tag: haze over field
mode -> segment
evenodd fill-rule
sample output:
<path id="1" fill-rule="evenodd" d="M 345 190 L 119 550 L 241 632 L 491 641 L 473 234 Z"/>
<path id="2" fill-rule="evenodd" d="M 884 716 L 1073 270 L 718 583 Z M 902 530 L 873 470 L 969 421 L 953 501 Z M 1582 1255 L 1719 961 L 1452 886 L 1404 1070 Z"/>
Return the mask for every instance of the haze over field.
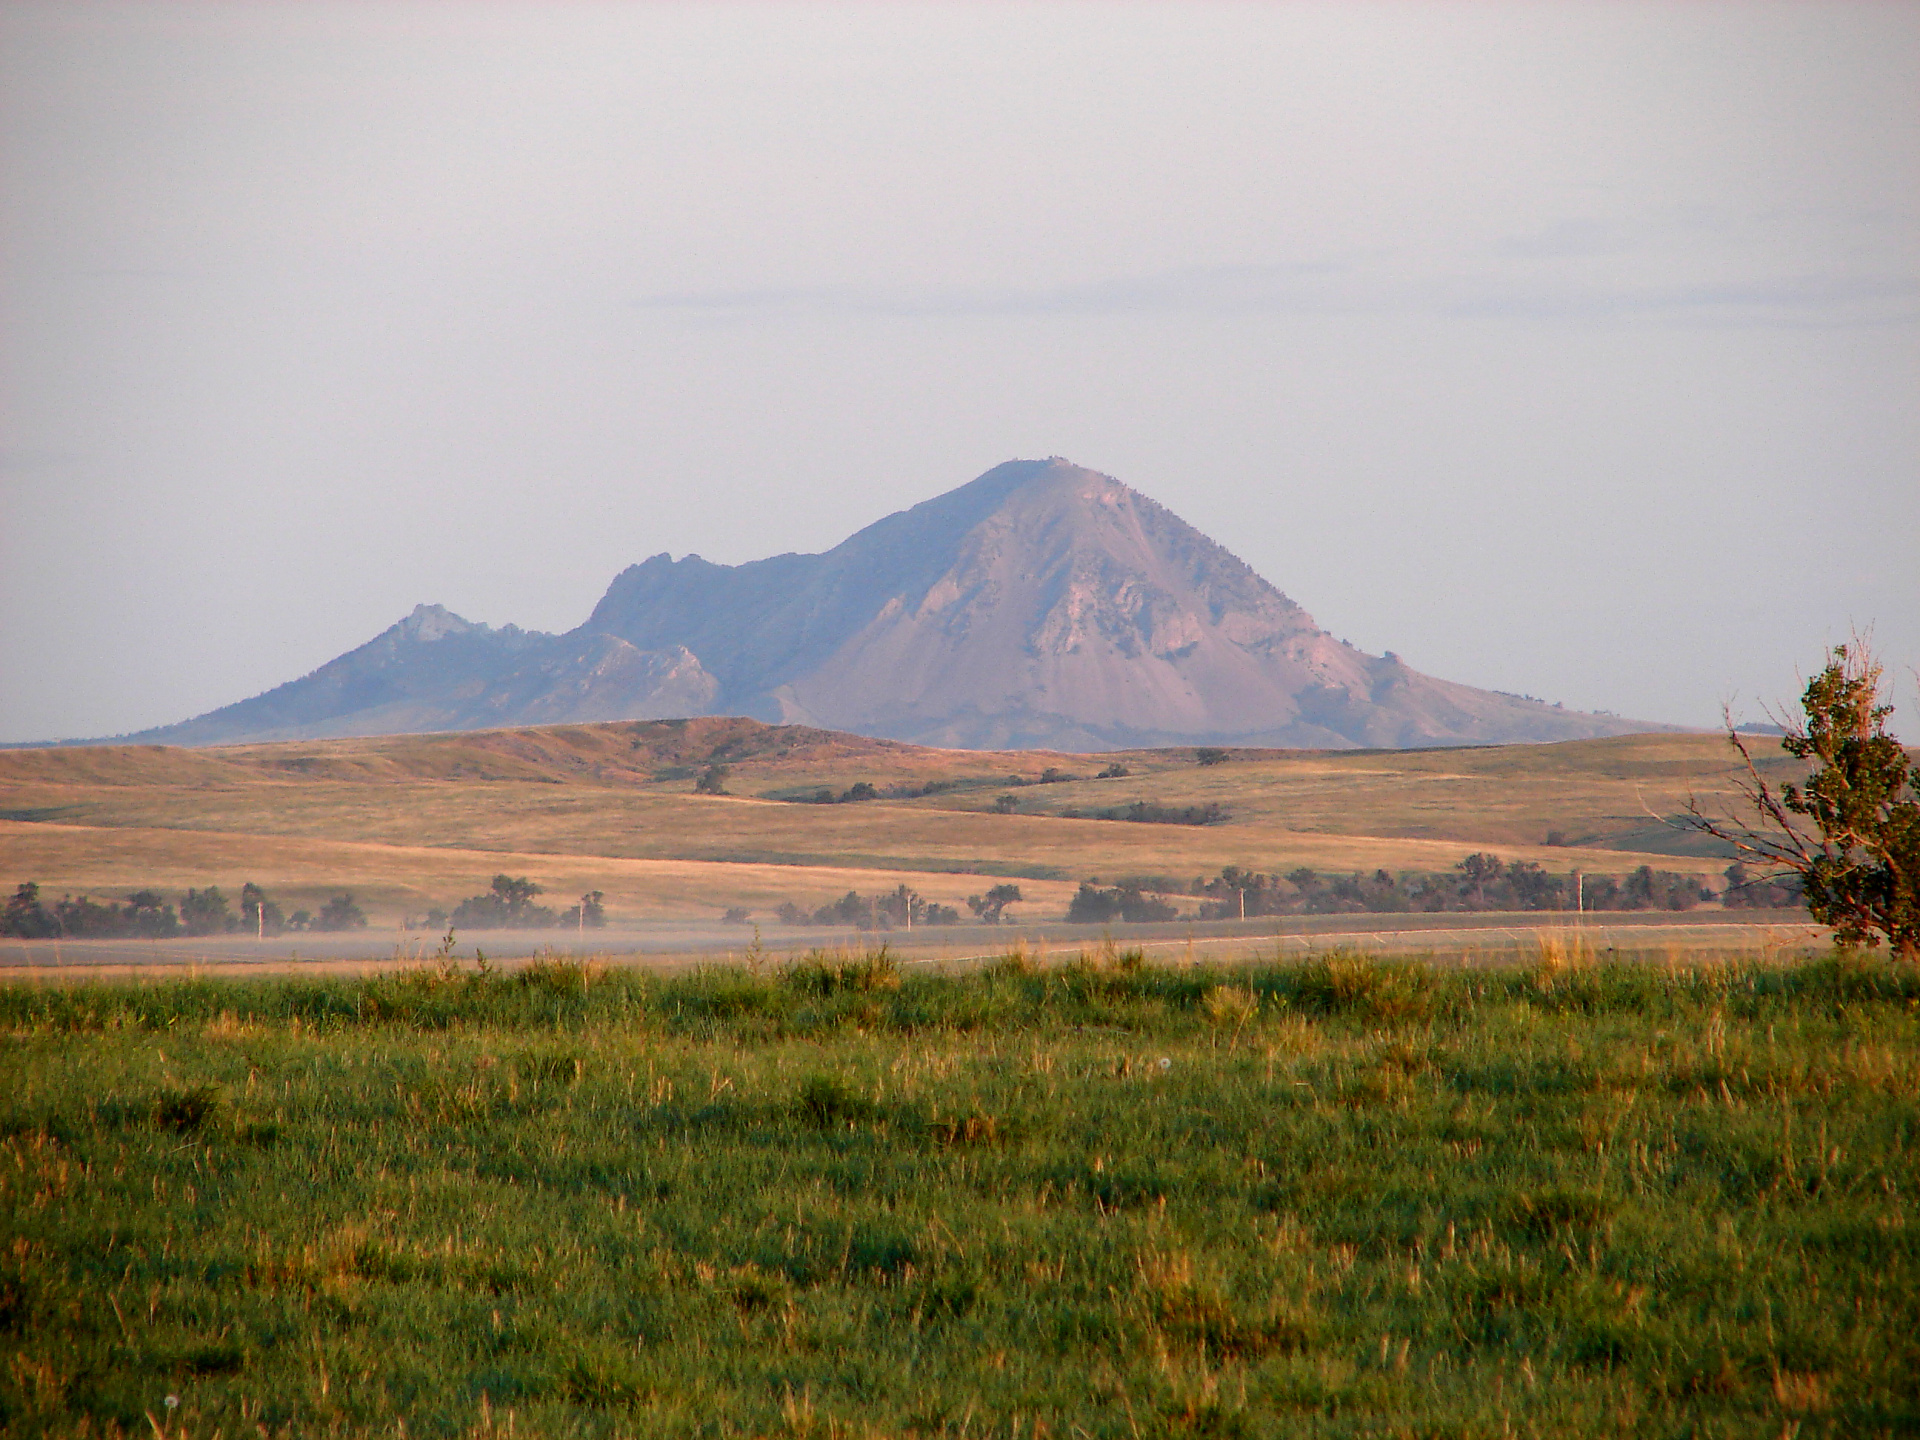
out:
<path id="1" fill-rule="evenodd" d="M 1063 454 L 1149 494 L 1306 604 L 1332 636 L 1454 682 L 1685 725 L 1792 696 L 1826 643 L 1873 623 L 1907 720 L 1920 648 L 1920 405 L 1920 10 L 1900 5 L 107 5 L 85 1 L 0 7 L 0 740 L 125 733 L 197 715 L 315 669 L 432 598 L 473 622 L 567 631 L 625 564 L 663 551 L 729 565 L 828 547 L 1009 457 Z"/>

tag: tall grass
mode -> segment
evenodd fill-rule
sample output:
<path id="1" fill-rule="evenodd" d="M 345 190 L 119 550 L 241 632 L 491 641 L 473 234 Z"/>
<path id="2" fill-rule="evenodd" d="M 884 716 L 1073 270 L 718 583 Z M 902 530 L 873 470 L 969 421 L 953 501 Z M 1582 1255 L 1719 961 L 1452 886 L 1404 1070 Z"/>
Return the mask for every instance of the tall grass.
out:
<path id="1" fill-rule="evenodd" d="M 1551 947 L 1526 968 L 1458 973 L 1344 956 L 1240 970 L 1155 967 L 1113 951 L 1049 969 L 1019 954 L 959 977 L 913 972 L 885 954 L 818 954 L 773 973 L 715 969 L 677 978 L 559 963 L 483 975 L 446 966 L 366 978 L 0 988 L 0 1420 L 8 1434 L 815 1435 L 1856 1435 L 1920 1430 L 1920 975 L 1840 955 L 1802 966 L 1609 964 Z"/>

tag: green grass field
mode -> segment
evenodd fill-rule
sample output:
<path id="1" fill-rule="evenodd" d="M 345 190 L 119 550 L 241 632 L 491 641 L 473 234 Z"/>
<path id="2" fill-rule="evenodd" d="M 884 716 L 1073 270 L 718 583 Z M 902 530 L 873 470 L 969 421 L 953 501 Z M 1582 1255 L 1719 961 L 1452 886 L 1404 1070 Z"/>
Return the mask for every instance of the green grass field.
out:
<path id="1" fill-rule="evenodd" d="M 511 974 L 429 969 L 367 978 L 0 987 L 0 1428 L 10 1435 L 1043 1436 L 1858 1436 L 1920 1433 L 1920 973 L 1843 955 L 1794 966 L 1540 963 L 1478 972 L 1332 958 L 1239 970 L 1150 967 L 1111 952 L 1042 971 L 1016 956 L 968 974 L 928 975 L 863 955 L 671 977 L 546 963 Z"/>

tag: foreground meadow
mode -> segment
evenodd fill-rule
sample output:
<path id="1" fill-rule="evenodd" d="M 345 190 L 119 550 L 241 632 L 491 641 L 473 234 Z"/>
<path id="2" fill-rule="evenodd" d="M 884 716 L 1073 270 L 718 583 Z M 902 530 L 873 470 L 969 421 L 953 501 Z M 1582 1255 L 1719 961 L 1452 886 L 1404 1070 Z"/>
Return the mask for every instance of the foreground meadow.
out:
<path id="1" fill-rule="evenodd" d="M 1920 975 L 1842 955 L 1797 966 L 1572 964 L 1554 953 L 1523 969 L 1448 972 L 1344 957 L 1236 970 L 1154 968 L 1113 952 L 1041 971 L 1018 956 L 961 976 L 903 973 L 884 952 L 670 978 L 549 963 L 510 974 L 441 968 L 354 979 L 0 988 L 0 1427 L 10 1434 L 691 1436 L 1870 1435 L 1920 1432 Z"/>

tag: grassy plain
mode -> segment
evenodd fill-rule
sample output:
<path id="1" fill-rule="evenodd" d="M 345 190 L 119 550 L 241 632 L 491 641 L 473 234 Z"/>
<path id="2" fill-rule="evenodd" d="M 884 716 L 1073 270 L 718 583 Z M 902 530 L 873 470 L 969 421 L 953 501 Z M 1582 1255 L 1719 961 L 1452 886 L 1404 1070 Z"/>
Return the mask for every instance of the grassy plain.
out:
<path id="1" fill-rule="evenodd" d="M 961 975 L 904 974 L 881 955 L 823 956 L 784 970 L 715 970 L 677 977 L 549 964 L 507 975 L 428 969 L 379 977 L 0 988 L 0 1423 L 10 1435 L 821 1436 L 1860 1436 L 1920 1431 L 1920 974 L 1881 963 L 1596 965 L 1554 950 L 1528 968 L 1442 972 L 1344 957 L 1239 970 L 1156 968 L 1112 952 L 1041 970 L 1017 957 Z"/>
<path id="2" fill-rule="evenodd" d="M 1263 871 L 1445 870 L 1476 849 L 1592 873 L 1623 873 L 1644 862 L 1708 875 L 1727 863 L 1666 824 L 1692 792 L 1715 804 L 1732 778 L 1725 741 L 1710 735 L 1654 735 L 1556 745 L 1400 752 L 1236 751 L 1228 764 L 1200 768 L 1190 748 L 1095 756 L 931 750 L 829 732 L 712 718 L 188 750 L 147 746 L 0 751 L 0 879 L 36 879 L 51 891 L 110 893 L 126 883 L 270 883 L 300 904 L 346 888 L 366 898 L 377 926 L 478 891 L 499 868 L 531 875 L 559 896 L 603 888 L 614 916 L 710 916 L 734 903 L 770 909 L 785 898 L 816 906 L 846 891 L 903 880 L 947 903 L 995 875 L 1036 882 L 1049 916 L 1065 910 L 1047 883 L 1146 875 L 1187 879 L 1232 864 Z M 1138 799 L 1172 807 L 1223 803 L 1229 822 L 1195 827 L 1062 818 L 1060 811 L 1122 806 Z M 860 780 L 884 790 L 950 785 L 938 794 L 841 805 L 795 805 L 779 799 L 823 786 L 839 793 Z M 692 794 L 694 777 L 709 763 L 729 764 L 728 797 Z M 1049 767 L 1086 778 L 1114 759 L 1131 769 L 1127 778 L 1034 784 Z M 1016 797 L 1016 813 L 992 813 L 1000 794 Z"/>

